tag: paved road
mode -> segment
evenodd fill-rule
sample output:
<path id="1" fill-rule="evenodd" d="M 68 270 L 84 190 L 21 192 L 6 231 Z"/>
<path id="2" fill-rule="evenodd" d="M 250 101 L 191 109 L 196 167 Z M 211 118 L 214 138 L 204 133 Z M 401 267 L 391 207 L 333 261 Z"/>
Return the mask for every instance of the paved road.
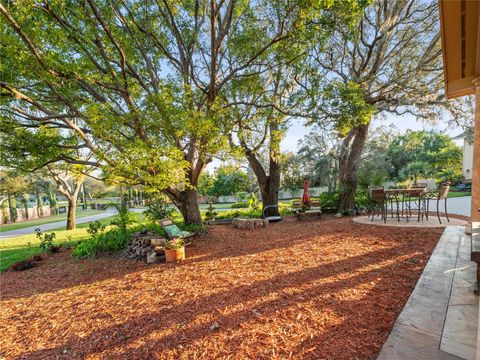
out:
<path id="1" fill-rule="evenodd" d="M 43 231 L 47 231 L 60 228 L 66 226 L 66 220 L 61 221 L 39 225 L 34 226 L 26 228 L 0 232 L 0 240 L 2 239 L 11 238 L 23 235 L 26 235 L 34 233 L 35 229 L 39 228 Z M 78 218 L 76 220 L 76 224 L 80 224 L 98 220 L 109 217 L 113 216 L 117 213 L 115 209 L 109 209 L 103 213 L 99 213 L 94 215 Z M 137 212 L 141 212 L 145 209 L 138 208 L 136 209 L 130 209 L 130 211 Z"/>

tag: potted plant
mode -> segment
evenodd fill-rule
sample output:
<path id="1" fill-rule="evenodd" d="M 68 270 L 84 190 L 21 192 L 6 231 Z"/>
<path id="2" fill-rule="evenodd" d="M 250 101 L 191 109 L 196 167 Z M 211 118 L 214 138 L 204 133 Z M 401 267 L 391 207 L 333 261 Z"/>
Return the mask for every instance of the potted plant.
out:
<path id="1" fill-rule="evenodd" d="M 177 238 L 173 238 L 165 243 L 164 247 L 165 251 L 165 256 L 166 262 L 174 263 L 185 259 L 185 242 L 183 239 Z"/>

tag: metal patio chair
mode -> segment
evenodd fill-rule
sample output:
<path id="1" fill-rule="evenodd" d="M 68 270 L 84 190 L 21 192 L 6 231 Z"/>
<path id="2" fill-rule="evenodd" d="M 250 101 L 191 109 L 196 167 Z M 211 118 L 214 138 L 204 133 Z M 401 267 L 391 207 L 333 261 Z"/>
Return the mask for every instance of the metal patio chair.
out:
<path id="1" fill-rule="evenodd" d="M 429 204 L 429 200 L 436 200 L 436 209 L 438 220 L 441 225 L 440 208 L 440 201 L 444 199 L 444 210 L 448 223 L 449 219 L 447 208 L 447 203 L 448 195 L 450 187 L 450 183 L 443 183 L 440 187 L 439 192 L 429 192 L 425 197 L 426 217 L 428 221 Z"/>
<path id="2" fill-rule="evenodd" d="M 382 220 L 386 223 L 387 215 L 387 197 L 383 186 L 369 186 L 368 189 L 372 205 L 370 208 L 370 212 L 372 216 L 371 221 L 373 222 L 375 215 L 380 216 Z"/>

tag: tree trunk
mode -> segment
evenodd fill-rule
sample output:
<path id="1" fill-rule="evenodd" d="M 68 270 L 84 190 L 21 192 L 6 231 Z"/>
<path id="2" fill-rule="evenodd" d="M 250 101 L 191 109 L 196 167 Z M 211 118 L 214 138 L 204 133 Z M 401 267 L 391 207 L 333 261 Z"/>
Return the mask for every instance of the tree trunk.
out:
<path id="1" fill-rule="evenodd" d="M 202 224 L 202 219 L 198 203 L 197 194 L 195 190 L 188 189 L 190 190 L 178 191 L 165 191 L 166 195 L 171 199 L 179 210 L 183 217 L 185 224 Z"/>
<path id="2" fill-rule="evenodd" d="M 68 200 L 67 222 L 66 230 L 72 230 L 76 228 L 75 218 L 76 208 L 76 204 L 77 200 L 76 196 L 72 197 L 69 197 Z"/>
<path id="3" fill-rule="evenodd" d="M 246 153 L 248 161 L 257 179 L 262 199 L 262 204 L 263 208 L 270 205 L 278 205 L 278 196 L 280 184 L 280 173 L 279 169 L 280 167 L 277 161 L 272 157 L 270 157 L 269 163 L 269 175 L 266 175 L 265 171 L 259 160 L 257 158 L 254 153 L 247 151 Z M 279 214 L 278 208 L 271 208 L 268 213 L 269 216 L 278 216 Z"/>
<path id="4" fill-rule="evenodd" d="M 264 186 L 259 186 L 261 194 L 262 200 L 262 204 L 263 208 L 270 205 L 278 205 L 278 195 L 279 187 L 275 185 L 275 180 L 271 180 L 270 175 L 266 178 L 268 178 Z M 279 214 L 278 208 L 273 208 L 268 211 L 268 216 L 278 216 Z"/>
<path id="5" fill-rule="evenodd" d="M 339 182 L 340 188 L 339 211 L 348 211 L 353 214 L 356 212 L 355 197 L 355 192 L 357 185 L 357 175 L 361 157 L 367 138 L 369 124 L 365 124 L 352 129 L 347 135 L 342 144 L 342 148 L 340 152 L 339 165 Z"/>

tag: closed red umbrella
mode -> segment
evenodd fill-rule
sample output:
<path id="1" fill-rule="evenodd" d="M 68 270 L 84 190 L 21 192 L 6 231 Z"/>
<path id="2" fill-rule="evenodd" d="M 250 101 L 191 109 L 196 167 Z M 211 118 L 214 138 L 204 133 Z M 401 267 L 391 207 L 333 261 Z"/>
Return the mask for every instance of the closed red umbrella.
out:
<path id="1" fill-rule="evenodd" d="M 308 178 L 307 176 L 304 185 L 304 190 L 302 200 L 303 204 L 306 205 L 310 202 L 310 199 L 308 193 L 308 187 L 309 185 Z"/>

